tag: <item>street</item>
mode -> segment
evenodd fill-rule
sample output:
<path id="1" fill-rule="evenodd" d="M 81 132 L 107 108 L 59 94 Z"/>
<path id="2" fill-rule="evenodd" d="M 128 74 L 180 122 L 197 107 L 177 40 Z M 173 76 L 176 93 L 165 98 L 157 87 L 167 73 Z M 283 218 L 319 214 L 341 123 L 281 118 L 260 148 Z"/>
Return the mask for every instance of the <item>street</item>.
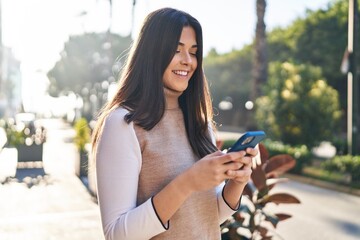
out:
<path id="1" fill-rule="evenodd" d="M 302 204 L 283 204 L 278 206 L 272 205 L 268 210 L 274 213 L 286 213 L 292 215 L 293 217 L 278 224 L 276 231 L 283 239 L 296 240 L 349 240 L 360 240 L 360 197 L 321 188 L 293 181 L 288 182 L 276 185 L 272 192 L 280 192 L 289 193 L 299 198 Z"/>

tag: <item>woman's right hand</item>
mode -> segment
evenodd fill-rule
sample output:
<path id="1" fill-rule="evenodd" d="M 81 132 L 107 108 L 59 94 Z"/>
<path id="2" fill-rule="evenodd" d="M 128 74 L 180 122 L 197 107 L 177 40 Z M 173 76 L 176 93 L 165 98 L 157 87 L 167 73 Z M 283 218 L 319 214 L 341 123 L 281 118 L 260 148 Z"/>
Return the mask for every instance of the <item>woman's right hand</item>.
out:
<path id="1" fill-rule="evenodd" d="M 218 151 L 207 155 L 198 161 L 190 168 L 184 173 L 187 180 L 189 189 L 192 191 L 204 191 L 217 186 L 224 181 L 231 178 L 227 173 L 228 170 L 237 170 L 241 168 L 244 163 L 248 161 L 245 151 L 234 152 L 230 153 L 225 153 Z"/>

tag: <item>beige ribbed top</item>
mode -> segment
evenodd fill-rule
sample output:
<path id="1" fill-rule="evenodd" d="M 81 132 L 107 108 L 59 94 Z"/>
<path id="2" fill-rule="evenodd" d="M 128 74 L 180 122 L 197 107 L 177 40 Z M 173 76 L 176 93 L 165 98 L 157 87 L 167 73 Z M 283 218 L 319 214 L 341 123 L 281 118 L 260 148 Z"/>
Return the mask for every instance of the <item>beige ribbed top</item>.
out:
<path id="1" fill-rule="evenodd" d="M 150 131 L 146 131 L 136 126 L 135 131 L 140 143 L 142 155 L 142 167 L 140 172 L 138 193 L 137 200 L 139 205 L 158 192 L 173 179 L 182 172 L 191 166 L 198 159 L 193 152 L 186 136 L 182 112 L 178 107 L 178 109 L 166 110 L 162 121 Z M 170 229 L 152 239 L 220 239 L 219 222 L 219 218 L 217 208 L 217 198 L 215 188 L 211 191 L 201 192 L 191 195 L 183 205 L 170 220 Z"/>

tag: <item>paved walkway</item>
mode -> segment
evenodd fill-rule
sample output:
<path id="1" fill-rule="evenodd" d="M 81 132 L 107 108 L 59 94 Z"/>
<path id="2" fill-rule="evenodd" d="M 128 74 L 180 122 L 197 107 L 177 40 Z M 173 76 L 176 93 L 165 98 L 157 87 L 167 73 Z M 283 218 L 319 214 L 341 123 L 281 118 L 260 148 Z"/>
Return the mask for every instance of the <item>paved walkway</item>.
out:
<path id="1" fill-rule="evenodd" d="M 103 239 L 99 216 L 98 207 L 80 180 L 74 173 L 74 160 L 77 156 L 76 148 L 70 141 L 74 133 L 70 127 L 59 120 L 46 120 L 44 123 L 48 131 L 48 139 L 44 146 L 43 166 L 39 165 L 32 169 L 20 169 L 16 170 L 16 150 L 4 148 L 0 155 L 0 199 L 0 240 L 6 240 L 93 240 L 99 240 Z"/>
<path id="2" fill-rule="evenodd" d="M 74 134 L 73 130 L 59 120 L 45 120 L 45 124 L 48 130 L 48 138 L 44 148 L 44 158 L 43 165 L 33 169 L 16 169 L 16 149 L 4 149 L 0 154 L 0 240 L 103 240 L 98 207 L 80 180 L 75 176 L 74 160 L 77 156 L 77 152 L 71 140 Z M 297 181 L 291 180 L 287 183 L 279 184 L 274 188 L 273 192 L 283 192 L 290 193 L 298 197 L 303 202 L 299 205 L 291 205 L 269 206 L 268 211 L 275 213 L 279 212 L 293 214 L 292 218 L 280 223 L 275 231 L 280 234 L 279 239 L 300 240 L 306 239 L 311 240 L 351 240 L 360 239 L 360 197 L 322 188 Z"/>

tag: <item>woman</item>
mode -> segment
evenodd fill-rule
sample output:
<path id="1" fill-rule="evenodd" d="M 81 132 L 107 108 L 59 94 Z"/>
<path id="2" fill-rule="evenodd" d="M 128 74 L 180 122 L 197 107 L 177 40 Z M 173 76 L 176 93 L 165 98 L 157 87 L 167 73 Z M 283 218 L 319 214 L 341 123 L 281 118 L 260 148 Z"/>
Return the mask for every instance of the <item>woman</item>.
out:
<path id="1" fill-rule="evenodd" d="M 203 43 L 201 26 L 196 19 L 184 12 L 169 8 L 164 8 L 150 13 L 145 20 L 137 40 L 133 45 L 125 68 L 122 74 L 119 87 L 114 97 L 104 108 L 99 116 L 93 136 L 93 155 L 96 161 L 96 166 L 98 197 L 104 233 L 107 239 L 220 239 L 220 224 L 233 214 L 240 205 L 241 194 L 251 175 L 251 158 L 257 154 L 257 150 L 251 149 L 225 154 L 216 149 L 212 121 L 212 109 L 206 82 L 202 68 Z"/>

